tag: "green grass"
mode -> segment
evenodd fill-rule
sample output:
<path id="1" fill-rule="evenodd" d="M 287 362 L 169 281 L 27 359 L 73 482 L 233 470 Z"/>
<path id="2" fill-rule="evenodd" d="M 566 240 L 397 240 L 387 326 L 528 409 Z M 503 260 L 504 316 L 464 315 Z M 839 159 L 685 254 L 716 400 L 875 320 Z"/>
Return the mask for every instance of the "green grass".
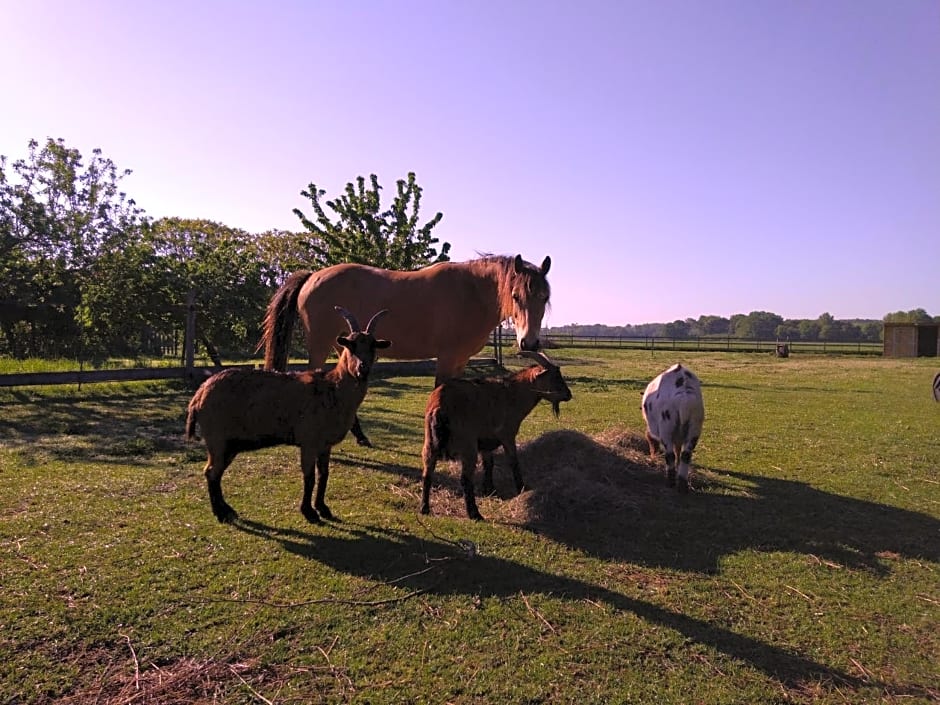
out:
<path id="1" fill-rule="evenodd" d="M 936 663 L 940 648 L 940 406 L 929 396 L 936 360 L 686 353 L 682 357 L 703 379 L 707 418 L 689 497 L 670 491 L 654 469 L 611 485 L 632 497 L 600 496 L 589 513 L 575 501 L 569 514 L 536 526 L 513 520 L 511 494 L 479 501 L 486 523 L 471 522 L 446 507 L 460 505 L 456 467 L 440 464 L 432 517 L 418 516 L 423 407 L 430 387 L 428 378 L 376 379 L 361 411 L 375 449 L 362 449 L 348 439 L 335 448 L 327 500 L 340 522 L 311 527 L 297 511 L 301 487 L 296 449 L 280 448 L 238 456 L 222 484 L 241 521 L 220 526 L 211 514 L 202 473 L 204 450 L 180 439 L 189 392 L 180 385 L 157 382 L 0 390 L 0 703 L 90 702 L 649 703 L 926 703 L 940 700 Z M 568 427 L 592 436 L 642 429 L 638 400 L 647 381 L 675 360 L 670 353 L 583 349 L 553 350 L 575 395 L 558 420 L 541 404 L 523 425 L 522 442 Z M 522 467 L 534 495 L 540 491 L 538 467 Z"/>

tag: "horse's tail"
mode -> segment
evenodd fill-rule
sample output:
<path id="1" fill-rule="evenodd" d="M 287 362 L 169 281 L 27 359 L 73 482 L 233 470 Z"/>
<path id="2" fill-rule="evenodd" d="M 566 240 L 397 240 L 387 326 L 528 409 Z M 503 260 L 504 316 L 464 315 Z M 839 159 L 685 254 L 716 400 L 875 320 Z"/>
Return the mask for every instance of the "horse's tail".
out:
<path id="1" fill-rule="evenodd" d="M 298 311 L 297 304 L 300 291 L 313 272 L 309 270 L 301 270 L 289 276 L 269 302 L 263 322 L 263 333 L 256 350 L 265 349 L 264 369 L 286 371 L 291 338 Z"/>

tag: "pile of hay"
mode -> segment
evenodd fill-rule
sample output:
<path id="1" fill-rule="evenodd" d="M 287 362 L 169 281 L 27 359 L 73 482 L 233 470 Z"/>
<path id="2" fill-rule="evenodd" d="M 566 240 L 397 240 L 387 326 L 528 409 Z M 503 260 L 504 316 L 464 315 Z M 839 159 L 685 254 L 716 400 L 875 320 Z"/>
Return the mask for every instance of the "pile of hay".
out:
<path id="1" fill-rule="evenodd" d="M 527 490 L 516 496 L 511 474 L 502 452 L 497 452 L 494 479 L 497 495 L 493 498 L 478 497 L 479 509 L 486 519 L 503 522 L 535 530 L 574 519 L 589 521 L 596 517 L 635 512 L 643 504 L 666 491 L 662 458 L 655 461 L 649 457 L 647 443 L 642 433 L 623 428 L 613 429 L 593 437 L 571 430 L 549 432 L 520 446 L 518 454 Z M 459 467 L 457 463 L 439 462 L 431 499 L 433 515 L 465 516 L 464 503 L 459 483 Z M 478 489 L 482 480 L 482 468 L 478 467 L 475 479 Z"/>

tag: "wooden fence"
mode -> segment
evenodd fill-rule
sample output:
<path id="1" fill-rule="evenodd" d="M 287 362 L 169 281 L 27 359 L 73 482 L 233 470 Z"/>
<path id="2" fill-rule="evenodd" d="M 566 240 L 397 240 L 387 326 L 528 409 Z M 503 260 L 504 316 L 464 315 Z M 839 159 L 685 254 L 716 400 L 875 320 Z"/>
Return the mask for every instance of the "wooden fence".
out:
<path id="1" fill-rule="evenodd" d="M 673 338 L 650 336 L 582 336 L 554 333 L 543 334 L 546 348 L 585 347 L 616 349 L 664 350 L 718 352 L 774 353 L 780 343 L 788 345 L 790 354 L 827 354 L 882 355 L 884 345 L 879 341 L 853 341 L 849 342 L 831 341 L 784 341 L 726 337 Z"/>
<path id="2" fill-rule="evenodd" d="M 607 349 L 724 352 L 775 353 L 779 341 L 746 339 L 734 337 L 682 339 L 660 337 L 580 336 L 544 332 L 542 338 L 546 349 L 580 347 Z M 187 350 L 186 358 L 187 364 L 183 366 L 112 369 L 83 369 L 59 372 L 19 373 L 0 375 L 0 387 L 73 384 L 171 379 L 182 380 L 194 386 L 210 375 L 220 370 L 222 366 L 196 365 L 192 350 Z M 882 355 L 883 347 L 881 342 L 787 341 L 789 355 L 821 354 Z M 481 356 L 470 360 L 470 368 L 502 367 L 504 346 L 515 346 L 514 337 L 497 328 Z M 376 375 L 433 375 L 435 367 L 433 359 L 412 362 L 380 361 L 376 367 Z M 253 367 L 259 363 L 246 363 L 224 367 Z M 290 366 L 297 371 L 306 367 L 302 363 Z"/>

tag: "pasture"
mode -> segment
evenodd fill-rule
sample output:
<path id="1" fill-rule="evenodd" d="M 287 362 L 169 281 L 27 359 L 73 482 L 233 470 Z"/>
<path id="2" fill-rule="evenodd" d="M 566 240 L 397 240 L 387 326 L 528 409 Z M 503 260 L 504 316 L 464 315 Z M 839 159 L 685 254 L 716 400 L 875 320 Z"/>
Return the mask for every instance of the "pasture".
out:
<path id="1" fill-rule="evenodd" d="M 284 447 L 240 455 L 222 480 L 227 499 L 241 516 L 235 525 L 220 525 L 211 513 L 203 474 L 204 447 L 182 443 L 183 419 L 190 392 L 173 382 L 0 389 L 0 703 L 799 703 L 923 703 L 940 701 L 940 406 L 930 395 L 937 360 L 707 353 L 566 348 L 552 351 L 575 395 L 556 420 L 542 403 L 522 425 L 520 459 L 528 490 L 514 497 L 509 474 L 497 463 L 495 497 L 477 499 L 486 523 L 465 519 L 456 464 L 439 463 L 429 518 L 419 515 L 422 415 L 432 381 L 427 377 L 376 378 L 360 411 L 375 448 L 361 448 L 349 437 L 334 449 L 328 497 L 339 522 L 308 526 L 297 511 L 301 489 L 297 450 Z M 689 365 L 702 380 L 707 415 L 687 497 L 665 486 L 661 465 L 645 457 L 639 400 L 647 381 L 677 360 Z"/>

